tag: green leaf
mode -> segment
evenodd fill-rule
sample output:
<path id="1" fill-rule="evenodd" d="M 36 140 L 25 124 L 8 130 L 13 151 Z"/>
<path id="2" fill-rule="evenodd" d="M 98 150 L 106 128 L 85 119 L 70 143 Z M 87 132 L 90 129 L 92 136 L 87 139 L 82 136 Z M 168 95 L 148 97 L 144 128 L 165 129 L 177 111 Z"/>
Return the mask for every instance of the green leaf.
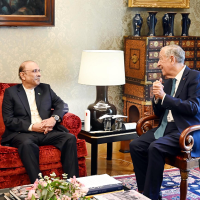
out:
<path id="1" fill-rule="evenodd" d="M 36 192 L 39 198 L 42 196 L 41 192 L 39 191 L 41 190 L 36 190 Z"/>
<path id="2" fill-rule="evenodd" d="M 32 194 L 31 200 L 35 200 L 35 196 Z"/>
<path id="3" fill-rule="evenodd" d="M 47 199 L 47 192 L 48 192 L 46 188 L 43 188 L 42 193 L 42 199 L 45 200 Z"/>
<path id="4" fill-rule="evenodd" d="M 56 196 L 53 196 L 53 200 L 57 200 Z"/>
<path id="5" fill-rule="evenodd" d="M 49 198 L 53 197 L 54 193 L 53 191 L 49 191 L 47 197 L 47 199 L 51 199 Z"/>
<path id="6" fill-rule="evenodd" d="M 47 189 L 45 187 L 42 191 L 42 196 L 48 195 L 47 194 Z"/>

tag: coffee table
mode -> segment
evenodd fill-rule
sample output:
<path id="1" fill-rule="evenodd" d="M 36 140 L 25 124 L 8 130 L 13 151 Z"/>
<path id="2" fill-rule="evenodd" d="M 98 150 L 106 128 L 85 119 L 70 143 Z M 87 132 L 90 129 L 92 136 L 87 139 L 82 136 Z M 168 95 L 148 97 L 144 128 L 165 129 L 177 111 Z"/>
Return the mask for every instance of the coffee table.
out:
<path id="1" fill-rule="evenodd" d="M 112 144 L 113 142 L 129 140 L 137 138 L 138 136 L 136 132 L 136 129 L 125 130 L 115 131 L 106 132 L 104 131 L 92 132 L 85 131 L 83 127 L 80 133 L 79 132 L 78 138 L 83 139 L 87 140 L 85 141 L 91 144 L 91 175 L 95 175 L 97 174 L 97 170 L 98 152 L 98 144 L 108 143 L 107 144 L 107 160 L 112 160 Z"/>

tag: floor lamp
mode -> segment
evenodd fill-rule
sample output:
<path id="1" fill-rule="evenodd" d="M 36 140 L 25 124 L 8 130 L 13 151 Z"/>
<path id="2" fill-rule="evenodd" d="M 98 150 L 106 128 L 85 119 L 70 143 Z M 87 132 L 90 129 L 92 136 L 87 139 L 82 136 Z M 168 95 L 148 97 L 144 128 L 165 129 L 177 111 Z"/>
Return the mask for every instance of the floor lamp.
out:
<path id="1" fill-rule="evenodd" d="M 119 50 L 84 50 L 82 53 L 81 63 L 78 83 L 88 85 L 96 85 L 96 101 L 88 106 L 88 108 L 90 111 L 90 115 L 91 119 L 90 119 L 92 130 L 104 130 L 103 121 L 98 118 L 105 114 L 116 115 L 117 113 L 116 107 L 108 101 L 108 86 L 121 85 L 125 84 L 124 58 L 124 52 Z"/>

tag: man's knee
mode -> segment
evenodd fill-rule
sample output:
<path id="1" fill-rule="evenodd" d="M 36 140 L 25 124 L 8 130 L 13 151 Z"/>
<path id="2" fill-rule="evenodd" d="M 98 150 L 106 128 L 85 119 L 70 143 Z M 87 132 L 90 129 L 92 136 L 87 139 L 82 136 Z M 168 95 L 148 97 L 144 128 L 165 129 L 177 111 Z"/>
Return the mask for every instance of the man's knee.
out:
<path id="1" fill-rule="evenodd" d="M 72 133 L 67 133 L 65 136 L 65 140 L 67 143 L 71 143 L 74 144 L 72 143 L 76 144 L 76 140 L 77 140 L 75 136 L 76 135 L 70 134 Z"/>
<path id="2" fill-rule="evenodd" d="M 32 140 L 27 139 L 29 140 L 25 140 L 22 142 L 21 143 L 18 148 L 19 155 L 20 154 L 31 154 L 29 153 L 39 154 L 39 146 L 31 141 Z"/>
<path id="3" fill-rule="evenodd" d="M 70 140 L 74 143 L 76 143 L 76 139 L 75 135 L 71 134 L 70 135 Z"/>
<path id="4" fill-rule="evenodd" d="M 149 153 L 158 152 L 159 150 L 159 144 L 158 144 L 154 142 L 152 142 L 149 146 L 148 151 Z"/>
<path id="5" fill-rule="evenodd" d="M 27 139 L 25 140 L 20 141 L 20 143 L 19 147 L 23 147 L 27 148 L 33 146 L 33 145 L 36 146 L 38 146 L 34 144 L 32 140 L 28 139 Z"/>
<path id="6" fill-rule="evenodd" d="M 138 147 L 138 143 L 136 138 L 135 140 L 131 141 L 129 145 L 130 149 L 130 152 L 134 152 L 137 151 Z"/>

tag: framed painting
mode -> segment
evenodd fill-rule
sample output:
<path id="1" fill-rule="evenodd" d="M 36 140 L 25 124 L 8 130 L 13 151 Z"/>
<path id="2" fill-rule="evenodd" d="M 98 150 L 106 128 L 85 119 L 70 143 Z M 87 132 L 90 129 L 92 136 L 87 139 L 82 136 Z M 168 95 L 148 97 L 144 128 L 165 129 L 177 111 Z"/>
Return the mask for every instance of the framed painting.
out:
<path id="1" fill-rule="evenodd" d="M 190 6 L 190 0 L 128 0 L 128 7 L 150 7 L 154 8 L 152 7 L 163 8 L 189 8 Z"/>
<path id="2" fill-rule="evenodd" d="M 55 0 L 0 0 L 0 26 L 54 26 L 55 16 L 54 17 L 55 11 Z"/>

